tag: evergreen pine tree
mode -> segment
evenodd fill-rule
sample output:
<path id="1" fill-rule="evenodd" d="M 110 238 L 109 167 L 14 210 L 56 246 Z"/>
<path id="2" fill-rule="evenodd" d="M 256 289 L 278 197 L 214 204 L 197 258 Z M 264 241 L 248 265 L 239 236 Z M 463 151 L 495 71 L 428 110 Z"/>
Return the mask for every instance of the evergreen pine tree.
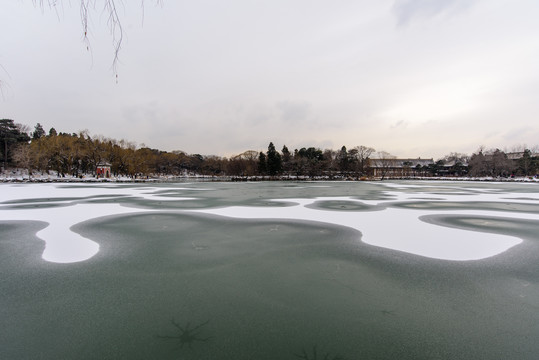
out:
<path id="1" fill-rule="evenodd" d="M 281 155 L 276 151 L 275 147 L 272 142 L 269 143 L 267 154 L 267 171 L 270 176 L 274 176 L 280 173 L 282 169 L 282 164 Z"/>
<path id="2" fill-rule="evenodd" d="M 45 131 L 40 123 L 37 123 L 32 134 L 32 138 L 35 140 L 36 140 L 42 137 L 46 134 Z"/>
<path id="3" fill-rule="evenodd" d="M 267 166 L 266 155 L 262 152 L 260 152 L 259 155 L 258 167 L 258 171 L 259 175 L 265 175 L 267 171 Z"/>

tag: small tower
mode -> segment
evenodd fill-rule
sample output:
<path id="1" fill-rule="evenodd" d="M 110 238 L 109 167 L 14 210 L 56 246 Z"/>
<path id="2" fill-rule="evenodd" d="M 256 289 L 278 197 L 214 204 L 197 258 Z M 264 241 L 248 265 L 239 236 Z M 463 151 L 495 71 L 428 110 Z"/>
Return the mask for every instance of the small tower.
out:
<path id="1" fill-rule="evenodd" d="M 110 178 L 111 176 L 111 165 L 108 163 L 104 162 L 102 163 L 98 163 L 96 170 L 96 176 L 98 179 L 101 178 Z"/>

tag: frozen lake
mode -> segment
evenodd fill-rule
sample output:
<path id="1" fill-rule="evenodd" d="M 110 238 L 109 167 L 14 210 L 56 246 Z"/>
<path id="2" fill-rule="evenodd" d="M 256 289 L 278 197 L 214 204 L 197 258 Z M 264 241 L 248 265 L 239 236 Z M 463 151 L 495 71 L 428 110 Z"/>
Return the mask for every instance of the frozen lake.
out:
<path id="1" fill-rule="evenodd" d="M 119 184 L 0 184 L 0 321 L 0 359 L 256 359 L 537 359 L 539 331 L 539 189 L 537 184 L 461 182 L 318 182 Z"/>

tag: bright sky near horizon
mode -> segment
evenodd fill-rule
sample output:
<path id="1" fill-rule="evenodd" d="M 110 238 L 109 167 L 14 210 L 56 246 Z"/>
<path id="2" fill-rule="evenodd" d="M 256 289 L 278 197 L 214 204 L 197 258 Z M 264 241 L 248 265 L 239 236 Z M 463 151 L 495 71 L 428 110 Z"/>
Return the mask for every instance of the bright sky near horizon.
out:
<path id="1" fill-rule="evenodd" d="M 0 99 L 0 118 L 9 118 L 33 128 L 37 122 L 65 133 L 88 129 L 91 134 L 133 141 L 153 148 L 229 156 L 248 150 L 264 150 L 271 140 L 279 150 L 285 144 L 291 149 L 311 146 L 336 149 L 365 145 L 403 157 L 439 158 L 451 152 L 473 153 L 478 147 L 510 149 L 518 145 L 539 145 L 539 0 L 387 0 L 367 1 L 273 0 L 269 1 L 231 0 L 163 1 L 163 7 L 146 0 L 143 14 L 140 1 L 123 1 L 119 11 L 125 36 L 118 66 L 118 84 L 111 68 L 113 49 L 101 0 L 97 0 L 96 10 L 90 15 L 90 53 L 83 42 L 78 0 L 62 1 L 54 9 L 34 7 L 32 0 L 0 1 L 0 78 L 3 84 Z"/>

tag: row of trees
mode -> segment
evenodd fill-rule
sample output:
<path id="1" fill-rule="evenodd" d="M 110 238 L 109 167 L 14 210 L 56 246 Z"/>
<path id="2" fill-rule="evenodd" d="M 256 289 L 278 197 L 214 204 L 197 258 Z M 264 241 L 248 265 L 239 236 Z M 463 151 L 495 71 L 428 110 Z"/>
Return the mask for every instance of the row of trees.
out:
<path id="1" fill-rule="evenodd" d="M 499 149 L 485 150 L 481 148 L 475 153 L 470 156 L 460 153 L 453 152 L 436 161 L 431 161 L 427 164 L 420 164 L 420 159 L 398 159 L 393 155 L 384 151 L 375 152 L 374 148 L 363 146 L 357 146 L 348 151 L 344 145 L 339 151 L 312 148 L 296 150 L 291 154 L 285 145 L 282 150 L 282 160 L 272 161 L 278 165 L 271 166 L 271 159 L 275 159 L 275 148 L 271 142 L 266 154 L 260 153 L 258 159 L 258 174 L 277 175 L 282 174 L 313 177 L 324 175 L 359 179 L 360 177 L 375 175 L 383 179 L 387 176 L 407 177 L 416 176 L 448 176 L 459 177 L 463 176 L 490 177 L 532 176 L 539 174 L 539 149 L 530 150 L 524 147 L 510 152 L 506 152 Z M 254 153 L 250 151 L 251 161 L 254 161 Z"/>
<path id="2" fill-rule="evenodd" d="M 337 151 L 329 149 L 323 150 L 313 147 L 289 150 L 285 144 L 279 152 L 271 142 L 265 152 L 250 150 L 229 158 L 186 153 L 181 151 L 166 152 L 146 147 L 139 147 L 128 141 L 111 139 L 100 136 L 90 136 L 87 131 L 69 134 L 59 133 L 53 128 L 46 132 L 39 122 L 31 132 L 28 127 L 3 118 L 0 123 L 1 151 L 4 169 L 11 166 L 29 169 L 29 173 L 54 171 L 61 175 L 81 176 L 85 174 L 94 174 L 99 163 L 109 163 L 113 175 L 129 177 L 192 174 L 240 177 L 266 176 L 270 177 L 281 176 L 348 178 L 359 179 L 373 174 L 375 169 L 377 176 L 460 176 L 468 174 L 472 176 L 488 176 L 535 175 L 539 170 L 539 159 L 535 152 L 528 149 L 519 152 L 507 153 L 500 150 L 479 150 L 471 156 L 457 153 L 452 153 L 442 159 L 427 165 L 415 165 L 407 161 L 398 161 L 395 156 L 383 151 L 377 152 L 372 147 L 358 146 L 348 150 L 344 145 Z"/>
<path id="3" fill-rule="evenodd" d="M 505 152 L 499 149 L 485 150 L 481 148 L 469 158 L 469 174 L 472 176 L 485 177 L 483 176 L 498 177 L 521 176 L 533 176 L 539 173 L 539 159 L 538 152 L 525 148 L 518 151 L 510 152 Z"/>
<path id="4" fill-rule="evenodd" d="M 19 167 L 41 172 L 55 171 L 61 176 L 69 175 L 77 177 L 86 174 L 94 174 L 98 164 L 105 163 L 110 164 L 112 173 L 116 176 L 126 176 L 179 175 L 187 173 L 206 175 L 226 175 L 234 177 L 240 177 L 289 175 L 314 177 L 327 174 L 359 177 L 367 174 L 369 157 L 375 152 L 372 147 L 358 146 L 348 151 L 344 146 L 338 151 L 317 149 L 313 147 L 296 149 L 292 152 L 284 145 L 280 153 L 271 142 L 266 153 L 250 150 L 229 158 L 216 156 L 205 156 L 198 154 L 187 154 L 181 151 L 168 152 L 144 147 L 138 148 L 131 142 L 106 138 L 101 136 L 92 137 L 85 131 L 70 134 L 58 132 L 52 127 L 47 133 L 39 122 L 31 133 L 28 127 L 13 122 L 13 120 L 3 119 L 0 131 L 5 144 L 4 155 L 4 169 L 8 167 Z"/>
<path id="5" fill-rule="evenodd" d="M 28 128 L 21 124 L 16 124 L 13 120 L 7 119 L 0 119 L 0 138 L 2 142 L 2 145 L 0 150 L 2 154 L 2 166 L 5 170 L 13 161 L 13 155 L 14 149 L 18 148 L 22 144 L 27 144 L 30 140 L 28 133 Z"/>
<path id="6" fill-rule="evenodd" d="M 52 127 L 47 134 L 39 123 L 35 127 L 33 132 L 28 132 L 28 128 L 14 123 L 13 120 L 3 119 L 0 123 L 0 136 L 4 141 L 4 148 L 2 152 L 4 160 L 4 170 L 8 167 L 18 167 L 28 169 L 30 173 L 37 171 L 42 172 L 55 171 L 61 176 L 69 175 L 77 177 L 86 174 L 94 174 L 98 164 L 106 163 L 110 164 L 112 173 L 117 176 L 121 175 L 131 177 L 156 175 L 179 175 L 185 172 L 205 174 L 220 174 L 224 170 L 219 162 L 219 158 L 212 156 L 203 156 L 198 154 L 188 155 L 182 151 L 166 152 L 145 147 L 137 148 L 135 144 L 124 140 L 120 141 L 99 136 L 90 137 L 87 131 L 72 134 L 64 133 L 59 133 Z"/>
<path id="7" fill-rule="evenodd" d="M 266 152 L 246 151 L 227 160 L 227 173 L 232 176 L 241 176 L 245 177 L 261 175 L 273 177 L 278 175 L 301 176 L 315 177 L 320 176 L 342 176 L 359 178 L 367 175 L 370 156 L 374 153 L 375 149 L 364 146 L 358 146 L 348 151 L 344 145 L 339 151 L 329 149 L 323 150 L 314 147 L 295 149 L 292 153 L 285 144 L 279 153 L 272 142 L 270 143 Z"/>

